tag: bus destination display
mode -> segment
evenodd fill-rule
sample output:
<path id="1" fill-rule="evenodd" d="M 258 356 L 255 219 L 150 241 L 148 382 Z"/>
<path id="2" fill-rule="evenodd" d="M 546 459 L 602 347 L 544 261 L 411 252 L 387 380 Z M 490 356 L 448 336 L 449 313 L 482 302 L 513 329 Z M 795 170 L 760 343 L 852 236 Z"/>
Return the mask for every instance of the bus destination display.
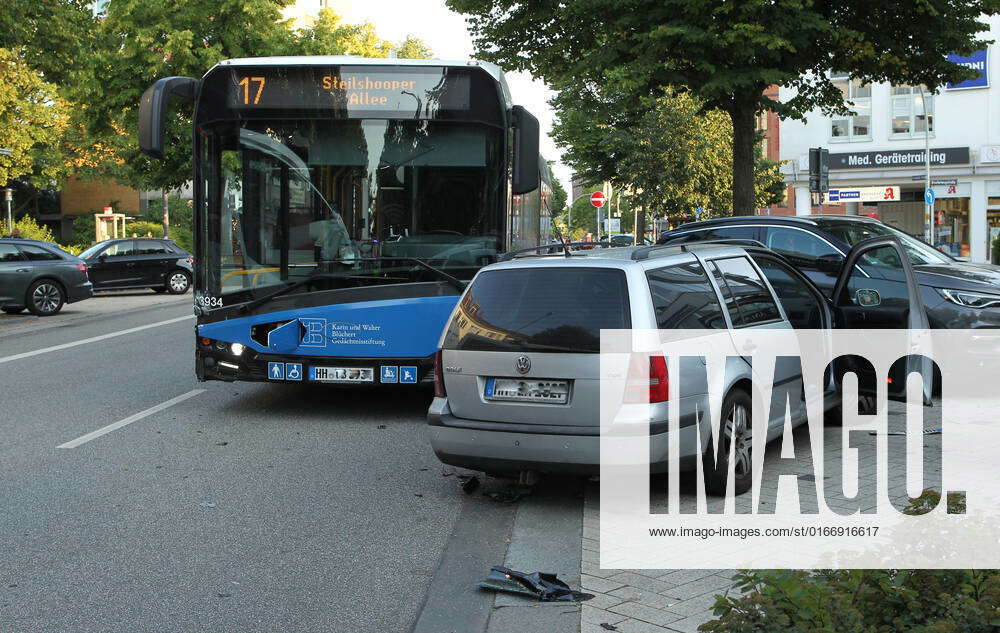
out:
<path id="1" fill-rule="evenodd" d="M 416 116 L 432 114 L 440 110 L 468 110 L 470 106 L 470 83 L 468 74 L 450 72 L 438 68 L 408 69 L 404 72 L 367 71 L 355 72 L 342 69 L 284 68 L 258 68 L 254 69 L 239 69 L 233 73 L 228 99 L 230 106 L 239 109 L 259 109 L 328 108 L 364 111 L 392 111 L 411 112 Z"/>

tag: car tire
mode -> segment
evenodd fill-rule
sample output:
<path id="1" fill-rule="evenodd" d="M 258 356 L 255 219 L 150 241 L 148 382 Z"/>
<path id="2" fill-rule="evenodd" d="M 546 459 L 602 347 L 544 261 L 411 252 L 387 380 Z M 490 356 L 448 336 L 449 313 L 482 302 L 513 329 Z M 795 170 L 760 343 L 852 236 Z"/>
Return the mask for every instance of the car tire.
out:
<path id="1" fill-rule="evenodd" d="M 31 313 L 38 316 L 50 316 L 60 312 L 65 302 L 65 293 L 58 283 L 49 279 L 43 279 L 32 283 L 27 292 L 26 299 L 26 306 Z"/>
<path id="2" fill-rule="evenodd" d="M 0 308 L 4 313 L 9 314 L 19 314 L 26 309 L 22 306 L 5 306 Z"/>
<path id="3" fill-rule="evenodd" d="M 191 279 L 187 272 L 180 270 L 174 270 L 167 274 L 167 281 L 166 288 L 169 293 L 178 295 L 186 293 L 190 287 Z"/>
<path id="4" fill-rule="evenodd" d="M 752 401 L 750 395 L 741 389 L 734 389 L 724 398 L 722 410 L 724 426 L 720 427 L 720 440 L 715 457 L 708 450 L 703 456 L 706 490 L 713 495 L 726 495 L 728 478 L 730 445 L 734 437 L 738 443 L 734 451 L 734 495 L 740 495 L 751 489 L 753 475 L 752 464 Z"/>

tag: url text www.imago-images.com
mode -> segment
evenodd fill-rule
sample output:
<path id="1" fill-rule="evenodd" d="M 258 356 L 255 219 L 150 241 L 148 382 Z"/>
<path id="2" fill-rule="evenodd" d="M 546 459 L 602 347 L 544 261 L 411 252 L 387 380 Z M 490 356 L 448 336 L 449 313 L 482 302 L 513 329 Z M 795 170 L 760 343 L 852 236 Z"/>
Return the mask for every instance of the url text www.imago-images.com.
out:
<path id="1" fill-rule="evenodd" d="M 756 328 L 735 330 L 602 330 L 601 383 L 601 566 L 615 568 L 1000 568 L 1000 542 L 993 529 L 1000 516 L 1000 484 L 994 474 L 1000 447 L 1000 334 L 985 330 L 801 330 Z M 664 357 L 669 395 L 663 403 L 644 401 L 637 386 L 649 385 L 649 357 Z"/>

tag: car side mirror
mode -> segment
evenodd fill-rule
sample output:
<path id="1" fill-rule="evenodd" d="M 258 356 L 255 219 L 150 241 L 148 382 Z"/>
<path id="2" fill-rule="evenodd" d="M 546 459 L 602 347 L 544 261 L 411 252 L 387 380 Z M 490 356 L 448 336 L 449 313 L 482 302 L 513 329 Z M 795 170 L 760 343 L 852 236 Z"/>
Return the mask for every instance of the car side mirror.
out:
<path id="1" fill-rule="evenodd" d="M 816 268 L 820 271 L 835 277 L 839 275 L 844 263 L 844 257 L 840 254 L 828 254 L 819 256 L 816 260 Z"/>
<path id="2" fill-rule="evenodd" d="M 97 257 L 98 262 L 102 264 L 106 263 L 107 259 L 107 255 L 103 254 Z"/>
<path id="3" fill-rule="evenodd" d="M 877 290 L 871 289 L 858 289 L 855 294 L 855 304 L 861 307 L 876 307 L 881 305 L 881 298 Z"/>

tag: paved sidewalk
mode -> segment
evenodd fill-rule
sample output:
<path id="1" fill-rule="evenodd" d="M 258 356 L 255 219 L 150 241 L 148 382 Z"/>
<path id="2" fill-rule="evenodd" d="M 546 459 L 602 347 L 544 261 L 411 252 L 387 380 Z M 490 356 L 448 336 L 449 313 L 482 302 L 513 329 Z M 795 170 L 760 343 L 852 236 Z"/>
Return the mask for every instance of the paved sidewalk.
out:
<path id="1" fill-rule="evenodd" d="M 581 581 L 583 590 L 594 594 L 595 598 L 582 604 L 580 633 L 606 633 L 611 630 L 627 633 L 695 633 L 701 624 L 715 618 L 711 610 L 718 594 L 731 593 L 732 579 L 737 570 L 654 570 L 650 569 L 634 570 L 603 569 L 599 568 L 599 484 L 591 483 L 586 491 L 583 522 Z M 905 404 L 889 403 L 889 430 L 905 429 Z M 840 451 L 841 426 L 826 426 L 825 439 L 827 450 Z M 940 402 L 933 408 L 924 410 L 924 428 L 940 427 L 941 418 Z M 770 462 L 779 458 L 781 453 L 781 441 L 769 443 L 766 459 Z M 795 455 L 807 454 L 801 426 L 795 434 Z M 682 479 L 682 504 L 694 503 L 694 497 Z M 865 467 L 860 472 L 861 481 L 869 481 L 876 476 L 874 468 Z M 792 468 L 773 466 L 780 474 L 794 474 Z M 940 442 L 940 435 L 925 436 L 924 443 Z M 800 469 L 808 466 L 808 460 L 797 464 Z M 655 497 L 650 501 L 655 508 L 660 500 Z M 893 437 L 891 441 L 905 441 L 904 437 Z M 613 629 L 604 628 L 602 624 L 611 625 Z M 940 469 L 940 463 L 931 467 Z M 805 472 L 812 472 L 810 465 Z"/>
<path id="2" fill-rule="evenodd" d="M 610 624 L 623 633 L 695 633 L 699 625 L 713 618 L 711 610 L 719 593 L 726 593 L 735 570 L 613 570 L 599 568 L 599 486 L 593 483 L 588 489 L 585 502 L 582 548 L 582 586 L 584 591 L 595 594 L 595 598 L 583 603 L 581 618 L 581 633 L 608 633 L 600 624 Z"/>

